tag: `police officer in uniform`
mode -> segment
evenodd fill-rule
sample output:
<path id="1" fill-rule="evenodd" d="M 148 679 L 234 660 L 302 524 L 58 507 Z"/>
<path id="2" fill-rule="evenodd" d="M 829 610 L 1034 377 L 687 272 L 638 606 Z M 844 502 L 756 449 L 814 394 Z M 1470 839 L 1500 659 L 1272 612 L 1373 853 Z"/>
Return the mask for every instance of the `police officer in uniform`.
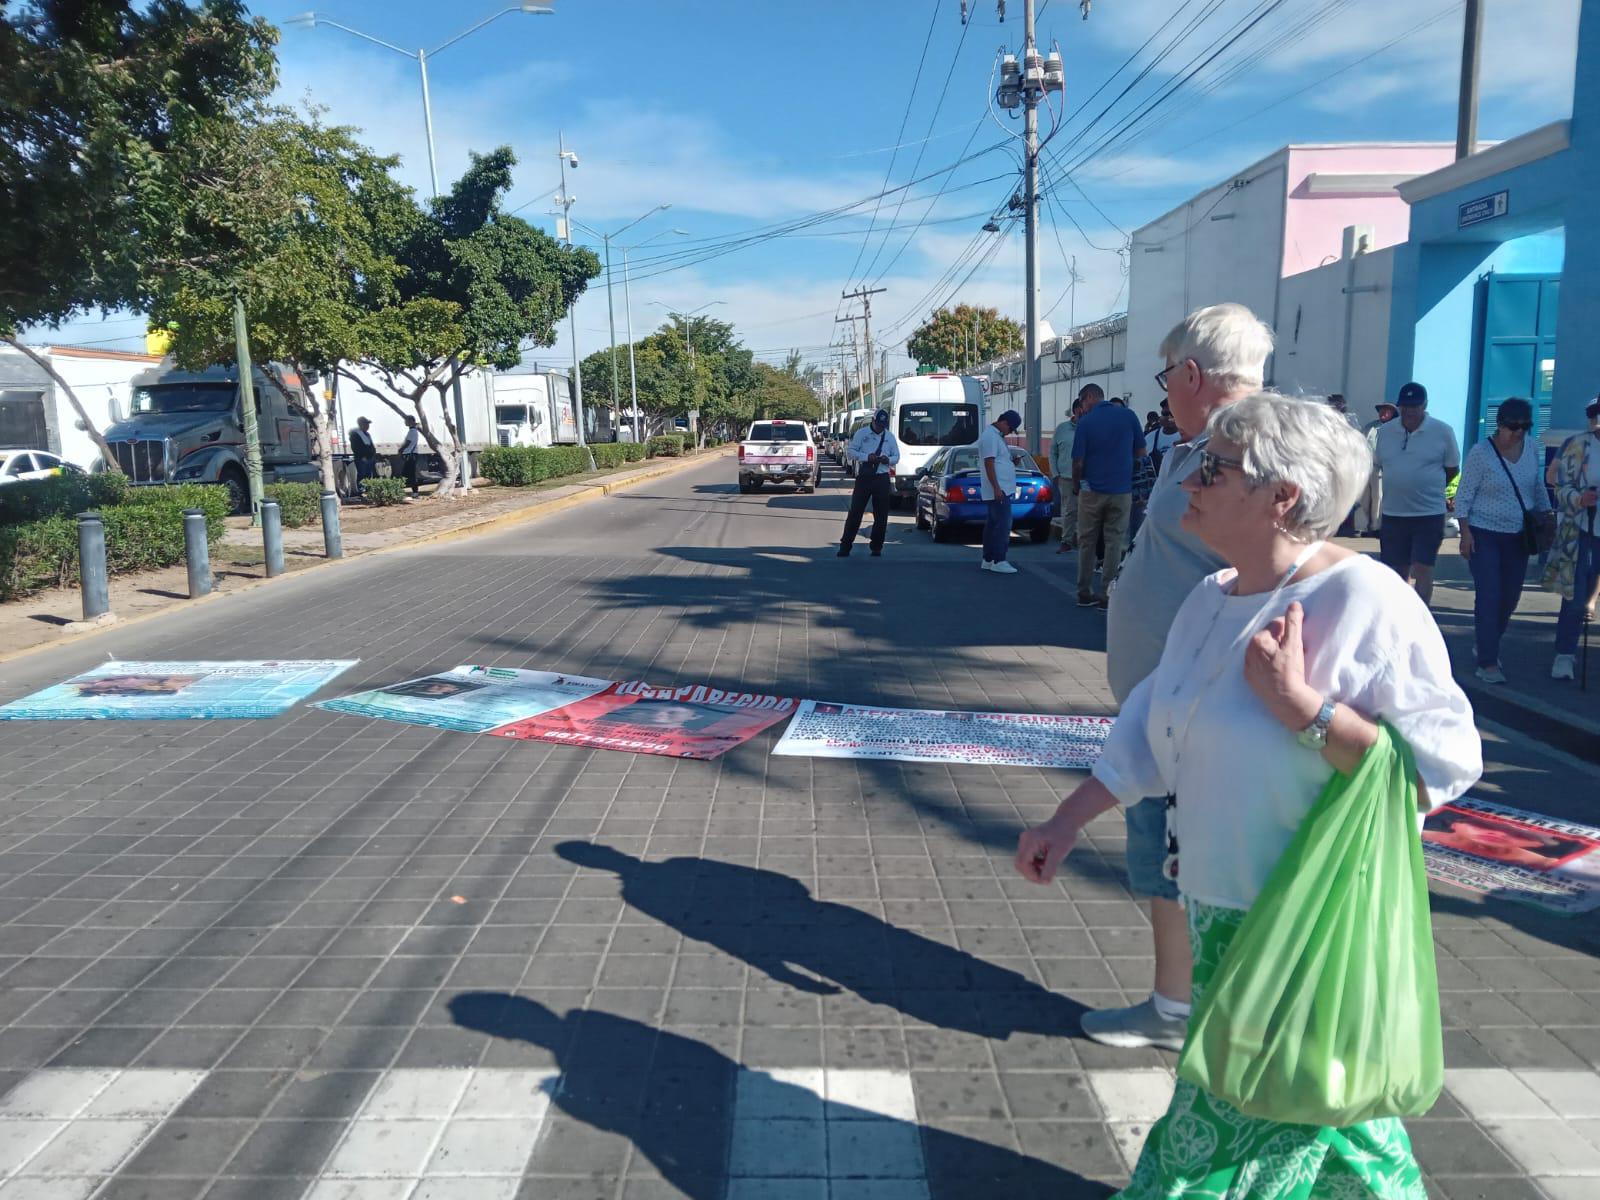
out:
<path id="1" fill-rule="evenodd" d="M 892 491 L 891 468 L 900 460 L 900 446 L 889 428 L 890 413 L 880 408 L 874 414 L 870 424 L 858 430 L 851 440 L 849 452 L 858 465 L 850 506 L 838 552 L 839 557 L 848 557 L 870 499 L 873 509 L 873 525 L 870 537 L 871 556 L 880 556 L 888 527 L 888 516 Z"/>

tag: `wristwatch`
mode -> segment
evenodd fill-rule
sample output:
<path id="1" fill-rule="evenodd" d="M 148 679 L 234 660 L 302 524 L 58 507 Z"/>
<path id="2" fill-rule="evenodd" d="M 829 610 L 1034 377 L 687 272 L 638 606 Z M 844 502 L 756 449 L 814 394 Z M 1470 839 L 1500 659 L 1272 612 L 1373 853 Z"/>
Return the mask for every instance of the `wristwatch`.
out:
<path id="1" fill-rule="evenodd" d="M 1300 744 L 1310 749 L 1320 751 L 1325 747 L 1329 731 L 1336 709 L 1336 701 L 1325 698 L 1312 722 L 1297 735 Z"/>

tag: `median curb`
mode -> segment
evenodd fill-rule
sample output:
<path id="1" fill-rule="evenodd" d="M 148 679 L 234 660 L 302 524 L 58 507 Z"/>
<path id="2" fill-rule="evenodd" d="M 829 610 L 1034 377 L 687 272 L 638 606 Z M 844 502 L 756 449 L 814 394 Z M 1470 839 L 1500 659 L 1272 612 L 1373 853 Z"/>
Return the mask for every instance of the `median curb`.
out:
<path id="1" fill-rule="evenodd" d="M 115 620 L 113 624 L 95 625 L 82 621 L 83 629 L 58 640 L 0 653 L 0 665 L 66 646 L 77 646 L 111 631 L 123 632 L 132 627 L 182 611 L 190 611 L 201 605 L 223 601 L 279 582 L 304 578 L 314 572 L 426 545 L 464 539 L 526 523 L 620 491 L 726 457 L 730 448 L 719 448 L 611 479 L 580 481 L 567 485 L 580 490 L 531 503 L 512 512 L 496 514 L 468 524 L 425 534 L 395 544 L 349 554 L 339 559 L 324 559 L 279 576 L 251 580 L 196 598 L 177 601 L 166 607 Z"/>

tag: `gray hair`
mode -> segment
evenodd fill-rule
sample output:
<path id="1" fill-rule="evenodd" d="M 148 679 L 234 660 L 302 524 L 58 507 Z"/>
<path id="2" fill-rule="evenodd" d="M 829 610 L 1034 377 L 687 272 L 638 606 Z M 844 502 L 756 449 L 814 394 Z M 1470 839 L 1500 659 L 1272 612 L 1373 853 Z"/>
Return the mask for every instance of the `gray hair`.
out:
<path id="1" fill-rule="evenodd" d="M 1266 360 L 1273 351 L 1274 339 L 1272 329 L 1243 304 L 1224 303 L 1198 308 L 1177 324 L 1162 341 L 1158 351 L 1168 361 L 1176 364 L 1192 359 L 1217 386 L 1229 391 L 1262 388 Z"/>
<path id="2" fill-rule="evenodd" d="M 1309 539 L 1325 538 L 1338 528 L 1367 484 L 1372 468 L 1372 457 L 1365 437 L 1319 397 L 1288 397 L 1272 392 L 1259 392 L 1213 412 L 1206 433 L 1239 446 L 1245 479 L 1253 488 L 1291 482 L 1300 488 L 1300 497 L 1282 521 L 1291 534 Z"/>

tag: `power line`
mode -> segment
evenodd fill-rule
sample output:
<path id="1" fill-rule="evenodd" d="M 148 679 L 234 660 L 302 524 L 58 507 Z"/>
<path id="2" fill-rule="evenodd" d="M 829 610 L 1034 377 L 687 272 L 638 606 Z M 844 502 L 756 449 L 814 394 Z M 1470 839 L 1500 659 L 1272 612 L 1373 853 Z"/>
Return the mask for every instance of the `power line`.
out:
<path id="1" fill-rule="evenodd" d="M 943 0 L 934 0 L 927 31 L 911 89 L 896 137 L 896 143 L 902 142 L 919 85 L 927 55 Z M 847 276 L 853 278 L 871 238 L 872 228 L 875 224 L 883 196 L 889 193 L 881 191 L 866 235 Z M 898 155 L 897 145 L 886 170 L 883 187 L 887 190 Z"/>

